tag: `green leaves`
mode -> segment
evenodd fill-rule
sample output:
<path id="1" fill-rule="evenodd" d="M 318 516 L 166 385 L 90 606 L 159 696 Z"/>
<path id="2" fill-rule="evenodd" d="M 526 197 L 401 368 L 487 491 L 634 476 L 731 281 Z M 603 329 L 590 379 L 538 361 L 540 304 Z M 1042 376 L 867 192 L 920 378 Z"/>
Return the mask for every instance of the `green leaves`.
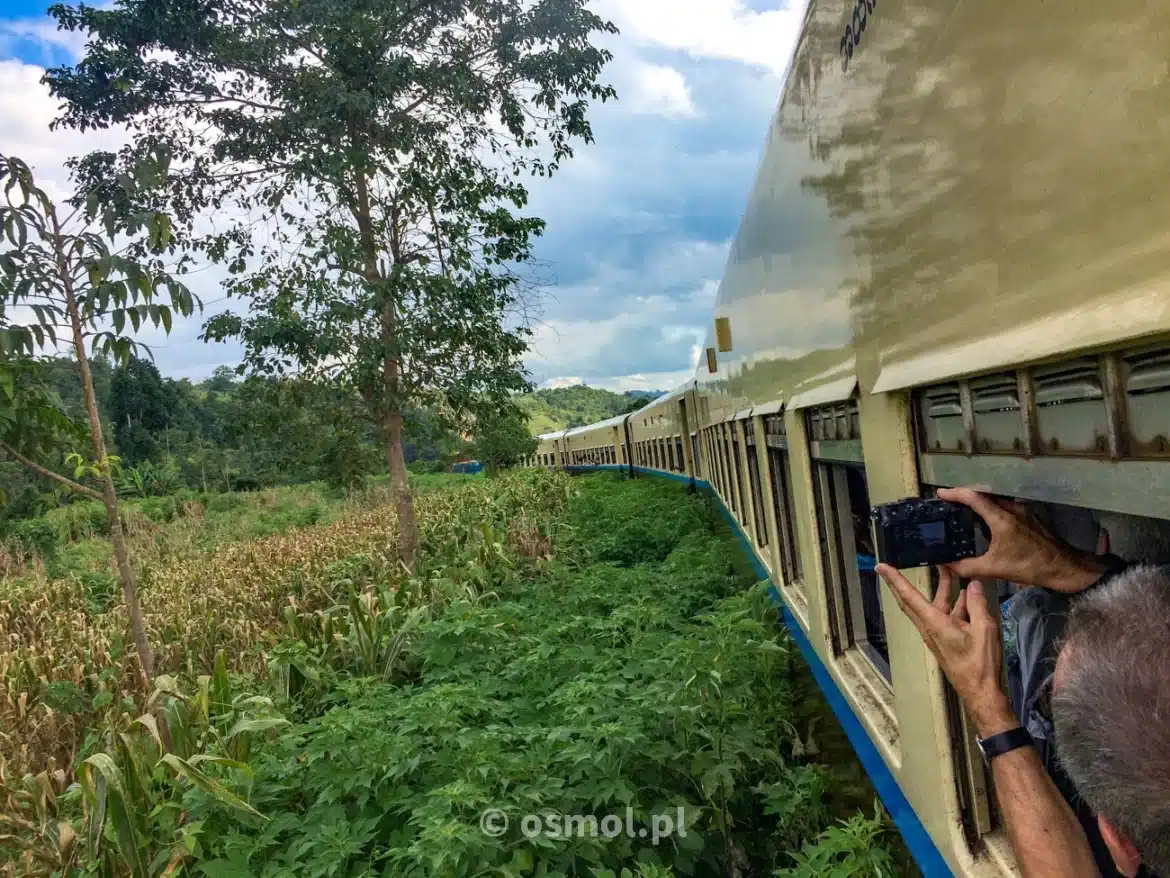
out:
<path id="1" fill-rule="evenodd" d="M 305 682 L 297 704 L 304 718 L 253 759 L 255 804 L 271 821 L 240 830 L 235 815 L 203 805 L 195 809 L 209 843 L 208 874 L 365 875 L 374 861 L 389 874 L 699 876 L 726 873 L 729 850 L 743 869 L 763 874 L 792 862 L 789 852 L 815 842 L 828 825 L 841 771 L 789 756 L 794 730 L 809 727 L 793 678 L 799 674 L 769 615 L 758 613 L 750 575 L 736 575 L 737 552 L 730 534 L 713 533 L 703 502 L 674 487 L 597 477 L 578 480 L 564 515 L 518 471 L 491 481 L 476 503 L 463 502 L 438 526 L 424 522 L 425 551 L 415 575 L 392 595 L 380 585 L 388 575 L 357 556 L 337 567 L 333 584 L 345 600 L 330 613 L 285 611 L 293 643 L 283 644 L 271 667 L 282 686 L 291 686 L 294 667 Z M 618 815 L 623 829 L 612 839 L 585 830 L 556 837 L 519 831 L 525 815 Z M 401 609 L 429 596 L 434 610 L 415 626 L 400 673 L 388 678 L 375 672 L 402 622 Z M 521 509 L 558 537 L 550 560 L 522 562 Z M 461 583 L 478 582 L 500 552 L 508 556 L 514 575 L 494 578 L 496 597 L 452 596 Z M 636 831 L 684 808 L 686 830 L 652 844 Z M 486 836 L 478 824 L 488 808 L 508 814 L 512 827 L 499 838 Z M 651 540 L 643 553 L 598 538 L 624 529 Z M 884 851 L 875 835 L 874 863 Z M 626 834 L 627 808 L 636 832 Z"/>
<path id="2" fill-rule="evenodd" d="M 201 755 L 188 762 L 173 754 L 166 754 L 161 758 L 162 763 L 170 767 L 179 775 L 189 780 L 199 789 L 213 798 L 217 802 L 262 818 L 262 814 L 246 802 L 231 792 L 219 782 L 205 774 L 195 766 L 194 762 L 225 765 L 250 774 L 248 767 L 236 761 L 220 757 Z"/>

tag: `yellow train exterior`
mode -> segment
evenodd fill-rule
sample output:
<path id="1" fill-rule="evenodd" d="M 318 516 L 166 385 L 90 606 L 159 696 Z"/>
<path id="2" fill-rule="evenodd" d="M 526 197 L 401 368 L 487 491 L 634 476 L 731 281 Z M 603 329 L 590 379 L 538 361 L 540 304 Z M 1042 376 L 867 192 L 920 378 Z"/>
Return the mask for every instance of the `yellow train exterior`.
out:
<path id="1" fill-rule="evenodd" d="M 630 416 L 542 437 L 537 463 L 571 468 L 604 466 L 677 477 L 714 490 L 778 590 L 788 622 L 925 875 L 1018 875 L 985 772 L 960 709 L 920 638 L 867 568 L 866 506 L 965 483 L 1034 502 L 1071 542 L 1109 539 L 1112 550 L 1136 558 L 1167 561 L 1170 502 L 1170 118 L 1170 5 L 1144 0 L 964 3 L 959 0 L 812 0 L 710 321 L 708 349 L 692 381 Z M 914 581 L 929 594 L 930 575 L 920 571 Z"/>

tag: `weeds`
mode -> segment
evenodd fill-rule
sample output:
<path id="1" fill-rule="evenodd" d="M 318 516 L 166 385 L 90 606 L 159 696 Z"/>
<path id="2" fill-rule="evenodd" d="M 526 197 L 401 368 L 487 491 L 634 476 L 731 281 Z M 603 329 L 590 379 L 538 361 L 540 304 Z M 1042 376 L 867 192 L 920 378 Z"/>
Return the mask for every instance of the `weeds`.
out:
<path id="1" fill-rule="evenodd" d="M 153 693 L 142 692 L 120 629 L 107 614 L 100 581 L 51 580 L 37 596 L 20 593 L 0 605 L 0 853 L 9 856 L 8 874 L 131 876 L 337 876 L 589 875 L 640 878 L 709 874 L 856 875 L 877 878 L 898 874 L 883 820 L 851 811 L 838 768 L 818 761 L 827 748 L 794 655 L 763 589 L 742 572 L 734 541 L 713 528 L 706 505 L 674 486 L 597 476 L 572 483 L 560 473 L 526 472 L 425 492 L 419 501 L 421 557 L 409 573 L 393 559 L 393 519 L 378 483 L 346 499 L 340 519 L 193 555 L 179 554 L 144 571 L 145 601 L 162 668 Z M 632 815 L 638 825 L 684 808 L 688 832 L 660 840 L 582 832 L 554 840 L 521 832 L 523 814 Z M 510 815 L 513 823 L 500 838 L 480 831 L 479 815 L 490 807 Z M 284 502 L 277 492 L 249 499 L 276 509 Z"/>

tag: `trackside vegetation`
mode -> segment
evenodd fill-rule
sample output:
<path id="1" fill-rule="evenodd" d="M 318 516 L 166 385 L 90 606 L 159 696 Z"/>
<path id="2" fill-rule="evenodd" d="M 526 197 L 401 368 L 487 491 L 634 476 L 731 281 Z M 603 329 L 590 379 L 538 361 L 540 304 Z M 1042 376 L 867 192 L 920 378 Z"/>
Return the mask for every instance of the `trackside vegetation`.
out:
<path id="1" fill-rule="evenodd" d="M 198 541 L 184 515 L 155 526 L 155 553 L 138 552 L 144 614 L 157 654 L 156 676 L 149 686 L 132 672 L 116 591 L 102 604 L 74 568 L 0 581 L 0 874 L 134 876 L 655 876 L 886 876 L 914 874 L 872 793 L 782 628 L 763 584 L 758 584 L 709 502 L 676 485 L 601 474 L 573 479 L 552 471 L 512 471 L 490 478 L 441 479 L 418 495 L 419 553 L 409 570 L 396 557 L 393 495 L 385 485 L 348 497 L 263 491 L 276 508 L 317 508 L 315 523 L 289 515 L 284 532 L 250 535 L 246 519 L 263 513 L 260 493 L 206 519 L 222 518 L 214 540 Z"/>

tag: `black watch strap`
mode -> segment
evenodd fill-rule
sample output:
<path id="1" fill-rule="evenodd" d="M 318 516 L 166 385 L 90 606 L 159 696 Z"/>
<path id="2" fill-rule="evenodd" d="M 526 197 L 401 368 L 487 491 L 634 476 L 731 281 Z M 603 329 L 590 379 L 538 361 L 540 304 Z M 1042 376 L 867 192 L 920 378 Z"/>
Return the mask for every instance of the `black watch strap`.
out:
<path id="1" fill-rule="evenodd" d="M 1028 730 L 1022 727 L 1017 727 L 986 738 L 977 738 L 977 742 L 985 761 L 989 761 L 993 758 L 1023 747 L 1033 745 L 1033 739 Z"/>

